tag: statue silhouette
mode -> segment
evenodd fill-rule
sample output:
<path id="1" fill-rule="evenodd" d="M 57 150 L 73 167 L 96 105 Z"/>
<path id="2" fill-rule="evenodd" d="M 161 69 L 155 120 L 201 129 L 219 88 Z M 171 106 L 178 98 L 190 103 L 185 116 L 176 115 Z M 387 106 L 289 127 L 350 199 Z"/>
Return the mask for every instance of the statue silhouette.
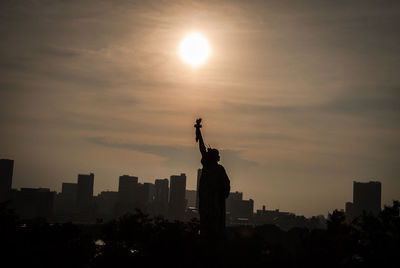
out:
<path id="1" fill-rule="evenodd" d="M 206 149 L 200 129 L 201 127 L 201 118 L 198 118 L 194 126 L 196 129 L 196 140 L 199 144 L 199 148 L 202 156 L 201 161 L 203 167 L 199 184 L 199 202 L 200 224 L 200 232 L 201 236 L 211 238 L 217 238 L 223 236 L 225 229 L 225 216 L 226 212 L 225 207 L 225 199 L 229 196 L 230 188 L 230 181 L 223 166 L 217 163 L 220 159 L 219 152 L 217 149 L 211 148 Z"/>

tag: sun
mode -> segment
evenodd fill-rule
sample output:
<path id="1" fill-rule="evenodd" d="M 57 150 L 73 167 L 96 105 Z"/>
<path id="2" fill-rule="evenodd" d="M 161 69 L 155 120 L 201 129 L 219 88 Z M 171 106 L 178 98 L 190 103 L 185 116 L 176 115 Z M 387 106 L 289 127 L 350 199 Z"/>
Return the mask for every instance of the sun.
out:
<path id="1" fill-rule="evenodd" d="M 209 43 L 205 37 L 201 34 L 196 32 L 192 32 L 185 36 L 181 42 L 179 46 L 179 55 L 182 60 L 186 63 L 194 67 L 200 66 L 209 58 L 210 54 L 210 47 Z"/>

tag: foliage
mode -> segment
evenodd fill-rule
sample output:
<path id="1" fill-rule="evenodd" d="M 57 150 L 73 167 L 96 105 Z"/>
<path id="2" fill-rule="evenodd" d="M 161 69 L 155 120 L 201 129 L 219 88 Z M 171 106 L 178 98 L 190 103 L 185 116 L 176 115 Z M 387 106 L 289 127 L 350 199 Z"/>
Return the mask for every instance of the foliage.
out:
<path id="1" fill-rule="evenodd" d="M 400 241 L 399 201 L 394 201 L 392 206 L 386 206 L 378 217 L 365 214 L 351 224 L 346 224 L 344 212 L 334 211 L 329 216 L 326 230 L 321 229 L 293 228 L 288 231 L 284 231 L 274 225 L 228 227 L 224 239 L 204 240 L 199 234 L 199 223 L 195 220 L 188 223 L 168 221 L 162 218 L 151 218 L 139 211 L 133 214 L 128 214 L 109 222 L 90 225 L 78 225 L 70 223 L 51 224 L 41 219 L 22 223 L 11 210 L 6 209 L 5 205 L 0 206 L 0 227 L 2 238 L 1 251 L 3 261 L 11 261 L 17 266 L 44 267 L 181 267 L 277 267 L 395 267 Z"/>

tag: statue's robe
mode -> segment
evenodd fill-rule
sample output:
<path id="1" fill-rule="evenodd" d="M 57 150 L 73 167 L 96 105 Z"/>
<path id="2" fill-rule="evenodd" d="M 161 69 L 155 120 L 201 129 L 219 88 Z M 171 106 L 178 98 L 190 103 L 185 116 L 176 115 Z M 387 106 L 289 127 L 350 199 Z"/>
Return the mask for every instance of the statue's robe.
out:
<path id="1" fill-rule="evenodd" d="M 226 216 L 225 199 L 229 196 L 230 188 L 230 181 L 223 166 L 215 162 L 210 162 L 204 157 L 202 160 L 203 167 L 199 185 L 199 202 L 200 224 L 200 232 L 202 236 L 213 238 L 221 237 L 225 230 L 225 220 Z"/>

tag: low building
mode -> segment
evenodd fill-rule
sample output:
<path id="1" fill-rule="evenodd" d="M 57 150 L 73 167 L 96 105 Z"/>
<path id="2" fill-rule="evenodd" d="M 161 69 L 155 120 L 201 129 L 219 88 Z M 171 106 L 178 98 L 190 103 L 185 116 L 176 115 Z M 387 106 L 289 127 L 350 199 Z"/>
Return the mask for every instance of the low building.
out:
<path id="1" fill-rule="evenodd" d="M 12 198 L 12 202 L 11 206 L 15 209 L 18 216 L 22 219 L 44 218 L 48 218 L 53 216 L 54 201 L 56 192 L 51 191 L 47 188 L 21 188 L 21 191 L 13 190 L 11 194 Z"/>

